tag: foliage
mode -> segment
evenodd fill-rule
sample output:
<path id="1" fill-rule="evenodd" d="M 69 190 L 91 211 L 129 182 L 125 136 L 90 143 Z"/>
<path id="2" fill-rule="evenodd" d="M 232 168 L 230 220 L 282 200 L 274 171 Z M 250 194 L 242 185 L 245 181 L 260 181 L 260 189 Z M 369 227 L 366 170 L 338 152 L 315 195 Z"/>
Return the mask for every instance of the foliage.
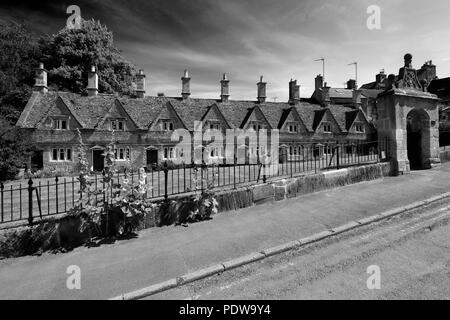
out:
<path id="1" fill-rule="evenodd" d="M 78 216 L 82 219 L 82 223 L 80 227 L 80 232 L 84 232 L 88 228 L 95 228 L 98 233 L 105 235 L 123 235 L 132 231 L 138 221 L 139 221 L 154 209 L 155 205 L 146 199 L 146 195 L 150 187 L 147 186 L 147 177 L 144 169 L 140 169 L 138 185 L 134 186 L 130 184 L 127 171 L 125 171 L 122 182 L 113 180 L 118 171 L 116 165 L 114 150 L 114 132 L 112 135 L 111 141 L 105 152 L 105 167 L 100 184 L 103 184 L 103 190 L 98 190 L 95 185 L 95 179 L 90 172 L 86 154 L 86 148 L 82 139 L 81 132 L 78 130 L 78 164 L 80 188 L 80 197 L 74 208 L 68 214 Z M 113 217 L 112 221 L 109 220 Z"/>
<path id="2" fill-rule="evenodd" d="M 87 74 L 91 66 L 97 66 L 97 71 L 99 75 L 99 92 L 112 93 L 131 94 L 133 91 L 133 78 L 136 70 L 132 64 L 125 60 L 120 51 L 114 45 L 112 32 L 98 21 L 90 20 L 83 20 L 81 29 L 63 29 L 53 36 L 42 39 L 43 47 L 44 62 L 49 71 L 49 82 L 59 90 L 64 91 L 66 90 L 77 93 L 86 93 L 87 79 Z"/>
<path id="3" fill-rule="evenodd" d="M 134 92 L 132 83 L 135 70 L 134 66 L 124 59 L 120 52 L 114 45 L 112 32 L 98 21 L 91 20 L 82 22 L 82 28 L 78 30 L 70 30 L 65 28 L 53 35 L 36 36 L 24 24 L 0 22 L 0 124 L 2 129 L 9 129 L 16 124 L 31 95 L 35 79 L 35 69 L 39 62 L 44 62 L 45 66 L 49 71 L 48 87 L 62 91 L 72 91 L 76 93 L 85 93 L 87 84 L 87 72 L 92 65 L 96 65 L 99 73 L 99 88 L 101 92 L 128 94 Z M 25 139 L 16 140 L 1 136 L 0 141 L 0 147 L 5 148 L 0 160 L 0 180 L 11 179 L 16 175 L 19 169 L 24 167 L 24 160 L 29 156 L 23 150 L 32 148 Z M 15 135 L 18 130 L 13 130 Z"/>
<path id="4" fill-rule="evenodd" d="M 0 118 L 0 151 L 1 149 L 0 158 L 0 182 L 14 179 L 19 171 L 19 168 L 24 168 L 26 165 L 26 158 L 32 154 L 32 146 L 27 141 L 22 132 L 17 128 L 12 126 L 5 120 Z"/>
<path id="5" fill-rule="evenodd" d="M 212 175 L 213 179 L 208 181 L 205 177 L 207 177 L 206 171 L 208 170 L 208 166 L 202 165 L 199 171 L 198 166 L 194 168 L 194 177 L 193 181 L 196 189 L 195 194 L 192 198 L 192 200 L 196 205 L 196 210 L 191 213 L 190 219 L 194 221 L 200 221 L 210 219 L 211 215 L 218 213 L 218 203 L 215 197 L 213 192 L 214 184 L 215 177 L 217 176 L 216 167 L 212 166 L 213 171 Z M 206 186 L 206 188 L 202 188 L 202 186 Z M 204 173 L 202 174 L 200 170 Z M 202 180 L 203 175 L 203 182 Z"/>
<path id="6" fill-rule="evenodd" d="M 31 90 L 34 83 L 34 70 L 38 63 L 39 56 L 41 55 L 41 49 L 37 39 L 34 35 L 30 33 L 24 25 L 15 23 L 0 23 L 0 116 L 5 119 L 12 125 L 16 123 L 31 94 Z"/>

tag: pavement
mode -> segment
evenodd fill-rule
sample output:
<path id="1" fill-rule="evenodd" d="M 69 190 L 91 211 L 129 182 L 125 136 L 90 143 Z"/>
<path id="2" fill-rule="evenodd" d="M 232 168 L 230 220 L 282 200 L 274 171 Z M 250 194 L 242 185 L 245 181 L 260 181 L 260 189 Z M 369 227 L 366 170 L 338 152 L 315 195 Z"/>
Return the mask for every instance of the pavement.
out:
<path id="1" fill-rule="evenodd" d="M 81 247 L 65 254 L 48 254 L 0 261 L 0 299 L 106 299 L 174 278 L 196 270 L 291 241 L 309 236 L 360 219 L 448 192 L 450 188 L 450 163 L 430 170 L 413 172 L 409 175 L 397 177 L 389 177 L 374 181 L 357 184 L 274 203 L 219 214 L 212 220 L 190 225 L 189 227 L 168 227 L 151 229 L 140 232 L 137 238 L 113 243 L 94 248 Z M 68 267 L 74 265 L 81 268 L 81 290 L 67 290 L 66 282 L 69 276 L 66 272 Z"/>
<path id="2" fill-rule="evenodd" d="M 301 300 L 316 299 L 339 300 L 343 299 L 362 300 L 450 300 L 450 210 L 450 203 L 447 199 L 371 225 L 365 226 L 340 235 L 257 262 L 154 295 L 144 298 L 154 300 L 168 299 L 189 300 L 279 300 Z"/>

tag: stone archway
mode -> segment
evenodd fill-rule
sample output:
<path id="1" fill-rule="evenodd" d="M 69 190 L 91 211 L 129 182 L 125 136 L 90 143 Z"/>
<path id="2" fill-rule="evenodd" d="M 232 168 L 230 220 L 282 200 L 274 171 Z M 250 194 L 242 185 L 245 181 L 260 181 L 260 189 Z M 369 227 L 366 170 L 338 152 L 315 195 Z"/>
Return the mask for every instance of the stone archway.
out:
<path id="1" fill-rule="evenodd" d="M 407 151 L 411 169 L 416 170 L 425 169 L 429 169 L 431 166 L 429 159 L 431 158 L 430 147 L 430 132 L 431 124 L 430 117 L 425 110 L 415 108 L 408 113 L 407 118 Z"/>

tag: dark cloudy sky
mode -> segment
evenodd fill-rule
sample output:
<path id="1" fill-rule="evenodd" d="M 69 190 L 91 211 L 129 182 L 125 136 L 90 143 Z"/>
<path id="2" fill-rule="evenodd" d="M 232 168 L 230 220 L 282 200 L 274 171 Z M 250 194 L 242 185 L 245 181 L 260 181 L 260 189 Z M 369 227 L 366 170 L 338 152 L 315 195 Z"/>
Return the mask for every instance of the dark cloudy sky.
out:
<path id="1" fill-rule="evenodd" d="M 11 20 L 24 21 L 38 33 L 54 33 L 65 26 L 67 7 L 72 4 L 79 5 L 83 19 L 95 18 L 105 24 L 114 32 L 116 45 L 122 50 L 125 57 L 147 73 L 147 94 L 154 95 L 160 92 L 175 96 L 180 94 L 181 86 L 180 79 L 183 69 L 188 68 L 192 77 L 191 84 L 192 96 L 217 98 L 219 94 L 219 82 L 222 73 L 227 72 L 231 81 L 231 99 L 255 99 L 257 81 L 262 74 L 268 83 L 268 96 L 270 100 L 278 96 L 278 101 L 287 100 L 288 83 L 291 77 L 297 79 L 301 86 L 301 97 L 308 97 L 313 91 L 315 76 L 323 71 L 320 63 L 312 60 L 323 57 L 327 58 L 326 79 L 331 86 L 342 87 L 344 82 L 354 76 L 354 68 L 346 65 L 357 60 L 359 64 L 359 84 L 372 81 L 379 70 L 385 68 L 387 73 L 397 73 L 406 52 L 411 52 L 414 57 L 413 64 L 417 69 L 430 58 L 436 64 L 439 77 L 450 77 L 450 0 L 270 0 L 168 0 L 124 1 L 104 0 L 36 1 L 32 2 L 2 0 L 0 7 L 0 20 Z M 366 11 L 369 5 L 378 5 L 381 9 L 381 30 L 369 30 L 366 25 L 368 15 Z"/>

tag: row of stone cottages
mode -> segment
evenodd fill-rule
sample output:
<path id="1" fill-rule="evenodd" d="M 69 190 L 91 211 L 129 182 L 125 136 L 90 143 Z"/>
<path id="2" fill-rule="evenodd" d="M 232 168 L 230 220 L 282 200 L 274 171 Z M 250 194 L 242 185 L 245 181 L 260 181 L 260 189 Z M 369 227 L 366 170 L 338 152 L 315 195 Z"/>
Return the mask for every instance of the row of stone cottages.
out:
<path id="1" fill-rule="evenodd" d="M 280 145 L 290 158 L 299 158 L 305 151 L 300 148 L 308 148 L 328 142 L 371 141 L 375 139 L 375 130 L 356 101 L 345 106 L 331 103 L 328 98 L 324 97 L 325 102 L 319 103 L 300 99 L 300 87 L 293 79 L 289 84 L 289 102 L 266 102 L 266 85 L 262 77 L 257 85 L 257 101 L 234 101 L 229 99 L 229 81 L 225 74 L 221 82 L 221 95 L 219 100 L 190 98 L 190 79 L 186 71 L 182 79 L 182 97 L 145 96 L 145 76 L 142 70 L 136 75 L 137 81 L 136 97 L 132 97 L 98 93 L 98 76 L 94 66 L 90 71 L 86 96 L 72 93 L 49 91 L 47 87 L 47 73 L 42 63 L 36 71 L 36 84 L 32 95 L 17 124 L 29 133 L 30 138 L 38 149 L 30 159 L 30 165 L 33 170 L 41 169 L 71 172 L 77 162 L 77 128 L 81 131 L 84 142 L 88 149 L 88 157 L 92 170 L 101 171 L 103 167 L 105 147 L 110 143 L 114 132 L 116 158 L 118 165 L 137 167 L 146 167 L 172 160 L 180 155 L 171 138 L 173 130 L 181 128 L 194 132 L 194 121 L 201 121 L 204 127 L 224 131 L 228 129 L 279 129 Z M 208 156 L 218 159 L 223 159 L 223 147 L 207 151 Z M 321 156 L 330 150 L 316 148 L 315 156 Z M 254 154 L 255 150 L 248 149 L 249 154 Z M 352 152 L 351 148 L 346 148 L 346 152 Z"/>

